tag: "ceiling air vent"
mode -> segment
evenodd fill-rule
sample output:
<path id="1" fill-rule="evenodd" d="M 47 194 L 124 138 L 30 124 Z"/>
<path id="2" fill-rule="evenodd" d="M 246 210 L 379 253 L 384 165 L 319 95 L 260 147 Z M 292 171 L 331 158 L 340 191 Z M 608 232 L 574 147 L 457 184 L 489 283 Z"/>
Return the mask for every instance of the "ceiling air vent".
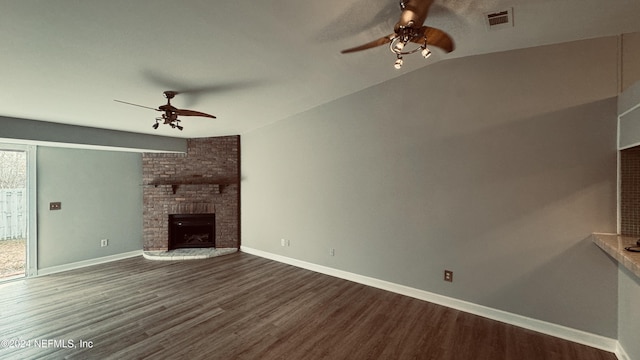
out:
<path id="1" fill-rule="evenodd" d="M 513 8 L 508 8 L 508 9 L 486 13 L 485 12 L 485 17 L 486 25 L 488 30 L 494 30 L 501 29 L 509 27 L 513 27 Z"/>

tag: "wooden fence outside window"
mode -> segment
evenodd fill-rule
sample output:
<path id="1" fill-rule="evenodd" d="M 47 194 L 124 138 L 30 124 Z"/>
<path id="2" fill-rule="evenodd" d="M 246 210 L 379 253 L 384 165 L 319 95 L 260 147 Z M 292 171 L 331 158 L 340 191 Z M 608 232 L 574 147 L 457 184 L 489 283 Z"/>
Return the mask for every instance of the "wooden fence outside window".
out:
<path id="1" fill-rule="evenodd" d="M 0 240 L 15 239 L 26 238 L 27 232 L 26 196 L 26 189 L 22 188 L 23 189 L 0 189 Z"/>

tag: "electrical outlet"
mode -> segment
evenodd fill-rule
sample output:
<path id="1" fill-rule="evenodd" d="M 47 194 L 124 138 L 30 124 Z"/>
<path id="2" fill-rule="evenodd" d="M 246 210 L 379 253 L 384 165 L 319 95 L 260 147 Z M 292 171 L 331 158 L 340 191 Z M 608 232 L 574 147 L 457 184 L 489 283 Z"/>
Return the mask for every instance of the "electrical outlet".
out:
<path id="1" fill-rule="evenodd" d="M 330 248 L 329 251 L 330 256 L 335 256 L 335 250 L 334 248 Z"/>
<path id="2" fill-rule="evenodd" d="M 108 239 L 101 239 L 100 243 L 101 247 L 105 247 L 108 246 Z"/>
<path id="3" fill-rule="evenodd" d="M 282 247 L 286 246 L 286 240 L 285 239 L 281 239 L 281 246 L 284 246 Z"/>
<path id="4" fill-rule="evenodd" d="M 448 270 L 444 270 L 444 281 L 451 282 L 453 282 L 453 271 Z"/>

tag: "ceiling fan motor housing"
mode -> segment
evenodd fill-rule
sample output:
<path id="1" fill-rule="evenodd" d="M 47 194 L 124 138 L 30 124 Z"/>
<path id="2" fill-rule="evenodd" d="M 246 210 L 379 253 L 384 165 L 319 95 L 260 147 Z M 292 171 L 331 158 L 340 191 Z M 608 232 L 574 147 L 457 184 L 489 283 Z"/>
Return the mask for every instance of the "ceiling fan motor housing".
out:
<path id="1" fill-rule="evenodd" d="M 165 98 L 169 99 L 169 100 L 174 98 L 178 93 L 179 92 L 173 91 L 163 91 Z"/>

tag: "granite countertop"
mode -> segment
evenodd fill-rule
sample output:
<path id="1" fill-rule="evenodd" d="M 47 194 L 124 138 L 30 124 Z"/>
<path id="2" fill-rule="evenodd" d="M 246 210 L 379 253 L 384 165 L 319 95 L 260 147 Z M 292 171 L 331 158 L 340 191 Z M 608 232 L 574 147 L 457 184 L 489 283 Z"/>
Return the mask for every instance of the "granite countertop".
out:
<path id="1" fill-rule="evenodd" d="M 628 236 L 624 236 L 616 234 L 594 233 L 592 235 L 594 243 L 628 269 L 638 277 L 640 278 L 640 252 L 630 252 L 624 249 L 626 247 L 633 246 L 637 246 L 636 242 L 640 237 Z"/>

